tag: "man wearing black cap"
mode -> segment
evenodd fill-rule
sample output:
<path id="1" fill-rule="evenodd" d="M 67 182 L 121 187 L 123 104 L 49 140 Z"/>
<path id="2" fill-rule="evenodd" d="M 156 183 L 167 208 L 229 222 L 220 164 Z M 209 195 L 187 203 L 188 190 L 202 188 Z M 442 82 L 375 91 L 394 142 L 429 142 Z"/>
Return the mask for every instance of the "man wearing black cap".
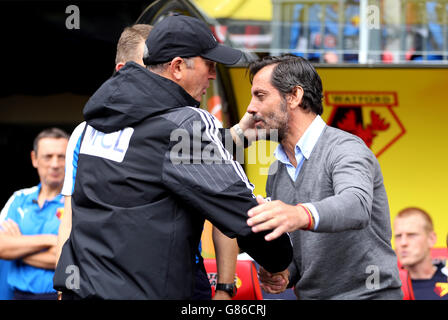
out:
<path id="1" fill-rule="evenodd" d="M 191 299 L 194 282 L 195 255 L 200 238 L 204 219 L 208 219 L 226 235 L 237 238 L 240 248 L 248 253 L 269 272 L 285 274 L 292 257 L 291 243 L 287 234 L 269 243 L 263 239 L 266 233 L 254 234 L 246 223 L 248 210 L 257 205 L 250 183 L 241 167 L 224 148 L 219 134 L 220 124 L 211 114 L 197 107 L 211 80 L 216 78 L 215 62 L 234 64 L 241 58 L 241 52 L 218 44 L 206 24 L 194 18 L 182 16 L 169 16 L 156 25 L 146 41 L 147 47 L 144 57 L 145 68 L 135 63 L 128 63 L 113 77 L 104 83 L 85 105 L 84 114 L 87 124 L 82 135 L 74 191 L 72 198 L 72 233 L 63 248 L 54 279 L 55 288 L 63 292 L 62 298 L 145 299 Z"/>
<path id="2" fill-rule="evenodd" d="M 167 62 L 171 60 L 175 57 L 192 57 L 199 56 L 205 59 L 229 65 L 237 63 L 242 55 L 241 51 L 219 44 L 209 29 L 207 25 L 197 19 L 186 16 L 175 15 L 166 18 L 159 23 L 159 27 L 155 32 L 151 33 L 146 42 L 148 50 L 144 61 L 146 65 L 152 65 Z"/>

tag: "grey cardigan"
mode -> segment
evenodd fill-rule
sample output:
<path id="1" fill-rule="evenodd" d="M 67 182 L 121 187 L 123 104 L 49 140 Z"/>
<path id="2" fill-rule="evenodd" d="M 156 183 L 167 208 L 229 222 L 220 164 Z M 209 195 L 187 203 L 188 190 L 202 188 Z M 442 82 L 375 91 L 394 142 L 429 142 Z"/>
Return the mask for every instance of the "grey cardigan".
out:
<path id="1" fill-rule="evenodd" d="M 291 233 L 294 252 L 294 258 L 289 268 L 291 274 L 289 286 L 295 286 L 295 294 L 300 299 L 402 299 L 396 256 L 390 244 L 391 234 L 389 207 L 380 166 L 375 156 L 362 140 L 355 136 L 346 132 L 332 127 L 326 126 L 318 140 L 308 160 L 305 161 L 295 183 L 288 175 L 285 165 L 278 161 L 271 165 L 266 187 L 267 195 L 274 200 L 278 199 L 288 204 L 313 203 L 319 214 L 320 220 L 316 231 L 296 231 Z"/>

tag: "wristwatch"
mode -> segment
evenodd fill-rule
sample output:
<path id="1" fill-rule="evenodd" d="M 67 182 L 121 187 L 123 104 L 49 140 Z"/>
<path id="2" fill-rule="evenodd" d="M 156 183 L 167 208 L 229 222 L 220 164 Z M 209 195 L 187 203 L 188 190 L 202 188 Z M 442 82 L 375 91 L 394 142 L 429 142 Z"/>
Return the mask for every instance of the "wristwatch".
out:
<path id="1" fill-rule="evenodd" d="M 233 283 L 218 283 L 216 286 L 215 291 L 219 291 L 218 290 L 227 292 L 230 296 L 230 297 L 234 297 L 237 293 L 237 289 L 235 284 Z"/>
<path id="2" fill-rule="evenodd" d="M 239 124 L 239 122 L 232 127 L 237 135 L 240 141 L 243 145 L 244 148 L 246 148 L 250 146 L 251 144 L 247 138 L 245 137 L 244 133 Z M 237 145 L 239 144 L 237 143 L 236 143 Z"/>

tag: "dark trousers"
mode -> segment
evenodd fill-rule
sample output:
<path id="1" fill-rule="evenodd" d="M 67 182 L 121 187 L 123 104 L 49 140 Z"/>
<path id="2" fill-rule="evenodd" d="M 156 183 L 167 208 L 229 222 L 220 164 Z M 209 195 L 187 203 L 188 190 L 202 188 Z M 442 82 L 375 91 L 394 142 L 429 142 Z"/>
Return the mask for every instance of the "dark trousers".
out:
<path id="1" fill-rule="evenodd" d="M 66 291 L 62 292 L 61 300 L 81 300 L 81 296 L 80 298 L 78 295 L 71 291 Z"/>
<path id="2" fill-rule="evenodd" d="M 57 300 L 57 294 L 56 292 L 52 293 L 45 293 L 37 294 L 29 292 L 25 292 L 20 290 L 15 289 L 13 295 L 13 300 Z"/>
<path id="3" fill-rule="evenodd" d="M 194 291 L 193 295 L 191 299 L 194 300 L 211 300 L 211 297 L 212 293 L 210 283 L 205 269 L 202 262 L 197 263 L 197 267 L 195 275 L 195 284 Z"/>

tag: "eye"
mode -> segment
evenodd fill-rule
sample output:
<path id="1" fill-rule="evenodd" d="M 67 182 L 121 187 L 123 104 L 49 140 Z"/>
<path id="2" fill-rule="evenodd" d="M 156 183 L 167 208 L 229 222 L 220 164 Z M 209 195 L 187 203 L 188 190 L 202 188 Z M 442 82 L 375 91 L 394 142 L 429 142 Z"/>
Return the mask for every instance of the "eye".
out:
<path id="1" fill-rule="evenodd" d="M 207 61 L 207 67 L 208 67 L 210 71 L 214 71 L 216 67 L 216 63 L 212 61 L 207 60 L 206 63 Z"/>
<path id="2" fill-rule="evenodd" d="M 265 98 L 265 94 L 259 92 L 254 95 L 260 100 L 263 100 Z"/>

